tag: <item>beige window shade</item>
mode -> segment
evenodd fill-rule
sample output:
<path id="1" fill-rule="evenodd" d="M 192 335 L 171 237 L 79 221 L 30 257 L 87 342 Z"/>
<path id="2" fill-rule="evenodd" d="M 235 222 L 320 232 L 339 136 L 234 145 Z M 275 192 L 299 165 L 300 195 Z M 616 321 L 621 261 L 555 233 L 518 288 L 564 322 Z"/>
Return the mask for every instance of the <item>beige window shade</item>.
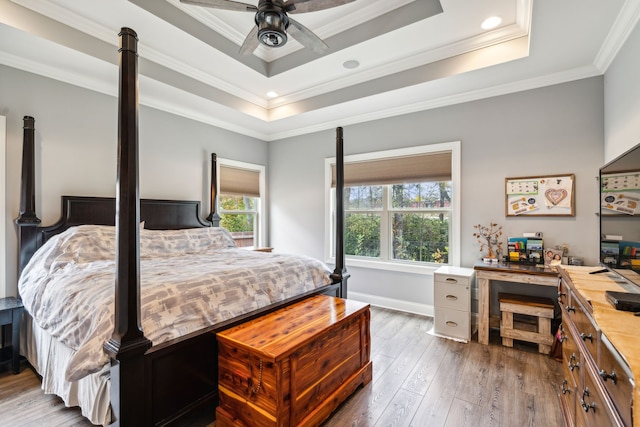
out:
<path id="1" fill-rule="evenodd" d="M 259 179 L 260 175 L 258 171 L 231 167 L 222 165 L 220 167 L 220 193 L 228 195 L 240 195 L 254 197 L 260 197 L 260 186 Z"/>
<path id="2" fill-rule="evenodd" d="M 438 152 L 402 157 L 387 158 L 368 161 L 344 163 L 344 176 L 345 186 L 372 185 L 382 185 L 430 181 L 451 181 L 451 152 Z M 336 174 L 334 165 L 332 165 L 332 186 L 335 187 Z"/>

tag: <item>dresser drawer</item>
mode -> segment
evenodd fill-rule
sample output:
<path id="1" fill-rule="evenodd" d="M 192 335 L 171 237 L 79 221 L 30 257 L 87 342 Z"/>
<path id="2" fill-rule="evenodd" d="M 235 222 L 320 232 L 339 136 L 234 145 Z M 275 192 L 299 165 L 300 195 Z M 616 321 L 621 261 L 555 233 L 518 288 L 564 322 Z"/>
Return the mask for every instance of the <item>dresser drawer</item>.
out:
<path id="1" fill-rule="evenodd" d="M 436 306 L 435 309 L 435 333 L 465 340 L 470 340 L 470 312 L 466 311 L 466 312 L 444 308 Z"/>
<path id="2" fill-rule="evenodd" d="M 618 353 L 604 336 L 602 336 L 600 347 L 600 358 L 597 365 L 598 374 L 603 382 L 606 389 L 619 413 L 626 425 L 632 425 L 631 413 L 633 386 L 628 366 L 621 359 Z"/>
<path id="3" fill-rule="evenodd" d="M 470 299 L 469 286 L 467 285 L 452 284 L 448 283 L 436 282 L 435 287 L 434 305 L 440 307 L 466 311 L 470 310 Z"/>
<path id="4" fill-rule="evenodd" d="M 558 303 L 560 307 L 565 307 L 569 305 L 570 299 L 570 290 L 568 286 L 564 280 L 561 280 L 558 289 Z"/>
<path id="5" fill-rule="evenodd" d="M 610 403 L 606 396 L 606 392 L 601 387 L 597 374 L 592 371 L 592 369 L 586 368 L 584 375 L 584 387 L 578 389 L 577 402 L 577 412 L 581 412 L 588 426 L 592 427 L 611 426 L 621 427 L 624 426 L 616 411 L 612 410 Z"/>
<path id="6" fill-rule="evenodd" d="M 571 296 L 567 310 L 568 316 L 575 325 L 577 332 L 576 339 L 580 339 L 584 342 L 585 346 L 591 357 L 595 362 L 597 359 L 597 354 L 600 331 L 599 329 L 595 327 L 595 323 L 579 301 L 575 297 Z"/>
<path id="7" fill-rule="evenodd" d="M 559 394 L 563 408 L 564 415 L 569 418 L 568 425 L 574 425 L 576 417 L 576 395 L 577 385 L 574 381 L 573 373 L 565 362 L 563 365 L 563 380 L 560 385 Z"/>

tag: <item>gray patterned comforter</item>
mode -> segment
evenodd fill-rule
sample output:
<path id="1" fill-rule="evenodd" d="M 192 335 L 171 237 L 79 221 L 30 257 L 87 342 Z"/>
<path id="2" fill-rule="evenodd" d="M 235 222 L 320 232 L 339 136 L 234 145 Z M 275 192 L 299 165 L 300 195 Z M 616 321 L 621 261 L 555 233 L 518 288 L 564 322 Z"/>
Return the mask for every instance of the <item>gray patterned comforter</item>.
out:
<path id="1" fill-rule="evenodd" d="M 168 231 L 140 230 L 141 309 L 142 325 L 145 335 L 155 345 L 330 283 L 328 267 L 319 261 L 303 256 L 256 252 L 237 248 L 228 231 L 221 227 Z M 66 378 L 72 382 L 98 370 L 109 361 L 101 346 L 111 337 L 114 325 L 115 227 L 87 226 L 74 227 L 52 238 L 36 252 L 20 277 L 19 288 L 25 307 L 38 325 L 75 352 L 66 368 Z"/>

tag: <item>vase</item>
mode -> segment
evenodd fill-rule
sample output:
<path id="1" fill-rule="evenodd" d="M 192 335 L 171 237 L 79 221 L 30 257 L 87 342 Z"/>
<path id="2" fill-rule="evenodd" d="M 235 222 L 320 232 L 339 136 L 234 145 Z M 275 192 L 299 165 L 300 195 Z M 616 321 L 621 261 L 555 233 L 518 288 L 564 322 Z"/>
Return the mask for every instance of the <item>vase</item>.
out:
<path id="1" fill-rule="evenodd" d="M 496 258 L 495 254 L 492 248 L 489 245 L 488 250 L 486 257 L 487 258 Z"/>

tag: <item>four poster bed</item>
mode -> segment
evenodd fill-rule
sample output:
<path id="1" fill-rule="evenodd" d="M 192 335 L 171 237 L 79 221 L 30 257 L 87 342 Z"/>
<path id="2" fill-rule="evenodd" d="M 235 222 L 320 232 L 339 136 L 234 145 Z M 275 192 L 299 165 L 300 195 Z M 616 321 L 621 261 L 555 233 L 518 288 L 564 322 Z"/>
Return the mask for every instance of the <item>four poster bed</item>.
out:
<path id="1" fill-rule="evenodd" d="M 124 426 L 165 425 L 198 408 L 215 406 L 217 399 L 217 332 L 319 293 L 346 298 L 348 274 L 344 265 L 342 187 L 342 129 L 337 129 L 337 191 L 336 268 L 330 272 L 322 262 L 306 257 L 257 252 L 237 248 L 228 232 L 217 226 L 215 163 L 212 168 L 211 215 L 204 222 L 200 216 L 200 201 L 140 200 L 138 195 L 137 36 L 133 30 L 124 27 L 120 33 L 120 65 L 117 198 L 62 196 L 62 218 L 54 225 L 42 226 L 35 212 L 34 119 L 25 116 L 20 216 L 17 220 L 19 239 L 20 292 L 28 312 L 24 338 L 25 356 L 43 378 L 43 390 L 61 396 L 68 406 L 80 406 L 84 415 L 94 423 Z"/>

